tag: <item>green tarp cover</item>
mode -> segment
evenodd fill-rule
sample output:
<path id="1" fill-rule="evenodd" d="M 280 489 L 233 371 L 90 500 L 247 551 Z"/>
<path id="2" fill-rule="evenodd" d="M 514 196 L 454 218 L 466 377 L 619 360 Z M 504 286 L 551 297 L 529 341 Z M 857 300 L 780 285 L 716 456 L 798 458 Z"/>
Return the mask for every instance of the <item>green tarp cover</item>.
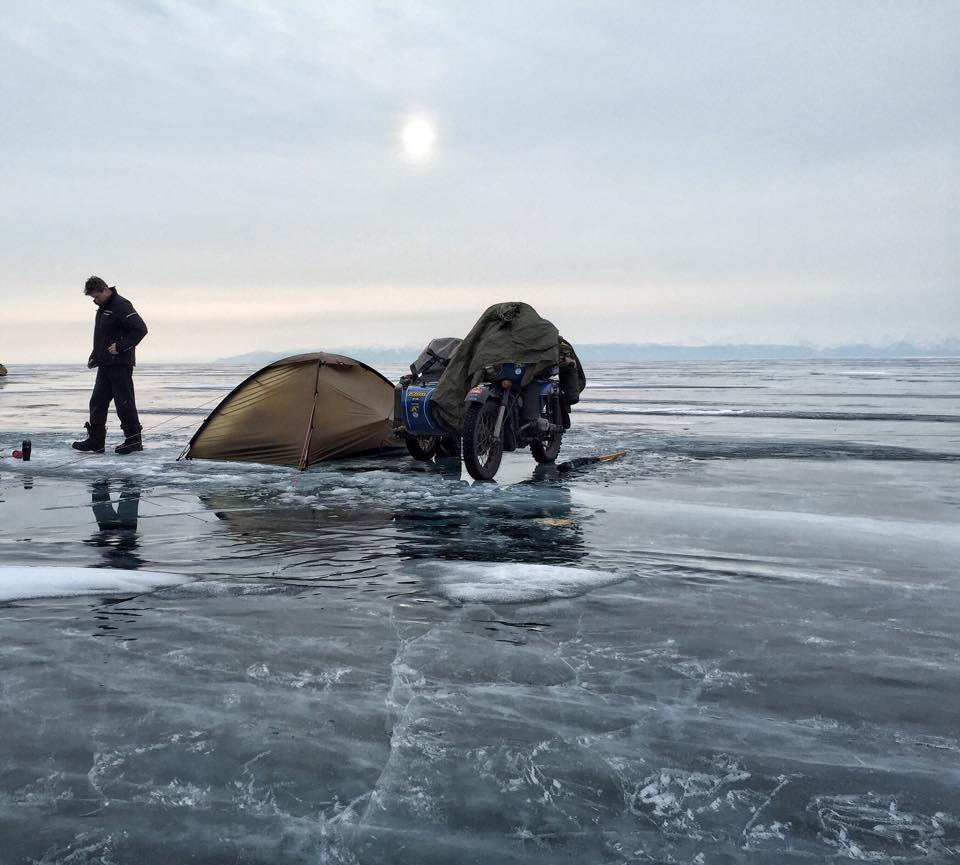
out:
<path id="1" fill-rule="evenodd" d="M 452 429 L 459 430 L 462 422 L 466 392 L 482 381 L 484 367 L 495 367 L 505 363 L 530 364 L 524 382 L 543 370 L 558 365 L 559 332 L 553 324 L 540 316 L 530 305 L 519 301 L 491 305 L 481 316 L 455 352 L 439 381 L 431 401 L 431 407 L 442 422 Z"/>

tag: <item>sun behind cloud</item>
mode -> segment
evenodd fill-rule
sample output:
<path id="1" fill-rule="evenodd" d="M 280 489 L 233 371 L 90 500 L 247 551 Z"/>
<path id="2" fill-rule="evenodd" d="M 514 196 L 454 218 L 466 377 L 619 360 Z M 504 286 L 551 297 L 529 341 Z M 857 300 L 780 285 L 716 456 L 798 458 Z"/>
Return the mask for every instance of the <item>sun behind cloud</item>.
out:
<path id="1" fill-rule="evenodd" d="M 403 148 L 404 154 L 408 160 L 419 163 L 426 162 L 431 156 L 437 137 L 435 128 L 431 120 L 423 115 L 415 115 L 406 121 L 401 132 L 400 137 Z"/>

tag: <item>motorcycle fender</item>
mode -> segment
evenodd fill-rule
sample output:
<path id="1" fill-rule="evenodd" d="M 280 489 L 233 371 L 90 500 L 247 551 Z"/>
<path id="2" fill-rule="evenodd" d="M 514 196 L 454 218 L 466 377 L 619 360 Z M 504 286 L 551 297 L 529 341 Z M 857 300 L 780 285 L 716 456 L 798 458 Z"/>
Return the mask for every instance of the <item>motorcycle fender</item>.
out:
<path id="1" fill-rule="evenodd" d="M 394 430 L 400 432 L 403 428 L 403 384 L 398 384 L 395 386 L 394 397 L 393 426 Z"/>
<path id="2" fill-rule="evenodd" d="M 486 402 L 490 395 L 490 387 L 486 385 L 479 385 L 469 390 L 465 398 L 465 403 L 476 402 L 482 403 Z"/>

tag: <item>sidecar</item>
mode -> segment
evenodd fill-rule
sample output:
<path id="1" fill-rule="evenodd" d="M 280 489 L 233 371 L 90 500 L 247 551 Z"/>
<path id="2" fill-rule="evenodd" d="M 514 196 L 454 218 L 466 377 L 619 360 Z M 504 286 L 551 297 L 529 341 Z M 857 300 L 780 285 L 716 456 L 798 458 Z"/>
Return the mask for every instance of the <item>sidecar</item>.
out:
<path id="1" fill-rule="evenodd" d="M 459 456 L 460 450 L 459 434 L 445 427 L 431 411 L 431 400 L 438 381 L 461 340 L 457 338 L 438 338 L 431 341 L 410 368 L 411 372 L 401 377 L 395 388 L 394 407 L 394 427 L 404 439 L 411 455 L 418 460 L 428 461 L 437 456 Z"/>

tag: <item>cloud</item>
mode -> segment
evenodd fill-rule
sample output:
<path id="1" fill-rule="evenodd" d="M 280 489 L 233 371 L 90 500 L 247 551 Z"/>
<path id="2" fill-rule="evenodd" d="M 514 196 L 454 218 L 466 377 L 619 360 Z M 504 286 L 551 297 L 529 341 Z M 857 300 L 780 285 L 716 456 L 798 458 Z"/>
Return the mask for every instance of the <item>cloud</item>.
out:
<path id="1" fill-rule="evenodd" d="M 395 325 L 419 326 L 424 308 L 450 315 L 481 310 L 488 298 L 527 296 L 572 311 L 589 327 L 697 341 L 711 320 L 744 341 L 787 331 L 814 341 L 823 328 L 859 339 L 901 328 L 907 337 L 957 331 L 960 213 L 960 88 L 955 87 L 955 40 L 960 11 L 950 3 L 597 3 L 371 4 L 157 3 L 23 4 L 7 9 L 0 39 L 0 282 L 8 292 L 29 286 L 36 323 L 91 272 L 102 272 L 142 303 L 164 310 L 172 293 L 188 294 L 198 316 L 218 307 L 225 289 L 253 297 L 278 292 L 268 312 L 278 323 L 296 318 L 298 291 L 334 299 L 314 314 L 359 329 L 347 342 L 362 342 L 356 297 L 380 298 Z M 419 110 L 434 116 L 443 133 L 429 166 L 407 165 L 396 142 L 402 121 Z M 243 301 L 232 306 L 237 336 L 253 315 Z M 391 299 L 410 295 L 420 303 L 396 308 Z"/>

